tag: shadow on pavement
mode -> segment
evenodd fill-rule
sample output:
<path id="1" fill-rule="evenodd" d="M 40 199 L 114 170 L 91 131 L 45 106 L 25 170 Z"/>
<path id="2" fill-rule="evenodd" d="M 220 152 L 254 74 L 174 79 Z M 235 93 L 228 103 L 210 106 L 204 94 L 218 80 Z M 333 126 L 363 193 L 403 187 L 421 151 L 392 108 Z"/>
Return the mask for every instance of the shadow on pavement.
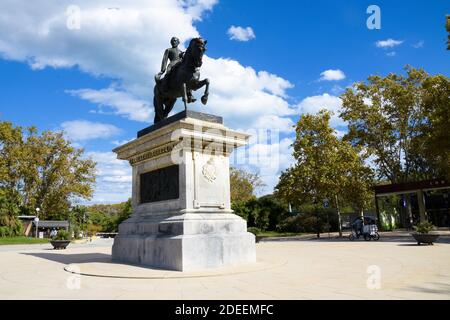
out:
<path id="1" fill-rule="evenodd" d="M 432 294 L 443 294 L 448 295 L 450 292 L 450 284 L 431 282 L 433 283 L 426 283 L 427 287 L 421 286 L 413 286 L 406 288 L 406 290 L 418 292 L 420 292 Z"/>
<path id="2" fill-rule="evenodd" d="M 100 262 L 104 262 L 111 263 L 111 255 L 107 254 L 99 253 L 73 254 L 57 253 L 20 253 L 22 254 L 36 257 L 53 261 L 58 262 L 64 264 L 85 263 Z"/>

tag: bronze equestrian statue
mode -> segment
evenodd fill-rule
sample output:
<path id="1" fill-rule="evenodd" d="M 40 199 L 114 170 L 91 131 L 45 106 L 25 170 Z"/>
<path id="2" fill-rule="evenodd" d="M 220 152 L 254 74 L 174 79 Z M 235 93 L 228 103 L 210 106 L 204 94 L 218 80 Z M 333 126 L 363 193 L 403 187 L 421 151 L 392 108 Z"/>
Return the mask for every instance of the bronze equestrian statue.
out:
<path id="1" fill-rule="evenodd" d="M 154 99 L 155 116 L 154 121 L 155 124 L 166 118 L 172 109 L 177 99 L 181 97 L 184 103 L 185 111 L 187 108 L 187 103 L 191 103 L 196 101 L 191 92 L 195 91 L 206 85 L 204 94 L 201 98 L 201 102 L 205 105 L 208 101 L 209 89 L 209 79 L 200 80 L 200 69 L 202 62 L 203 55 L 206 50 L 207 41 L 201 38 L 192 38 L 186 52 L 182 52 L 177 48 L 180 41 L 176 38 L 171 39 L 172 48 L 167 49 L 164 55 L 160 73 L 155 76 Z M 166 69 L 167 60 L 171 61 Z M 161 76 L 165 72 L 165 76 L 161 80 Z"/>

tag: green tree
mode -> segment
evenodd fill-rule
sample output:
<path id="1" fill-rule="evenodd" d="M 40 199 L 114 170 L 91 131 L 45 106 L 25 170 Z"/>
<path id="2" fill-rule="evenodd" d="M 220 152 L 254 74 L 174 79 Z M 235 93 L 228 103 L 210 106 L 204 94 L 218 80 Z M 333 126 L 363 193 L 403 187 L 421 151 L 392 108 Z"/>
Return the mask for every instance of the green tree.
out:
<path id="1" fill-rule="evenodd" d="M 0 236 L 17 236 L 22 235 L 23 228 L 21 222 L 17 217 L 20 211 L 20 209 L 15 201 L 11 201 L 11 199 L 7 198 L 5 194 L 4 190 L 0 189 Z"/>
<path id="2" fill-rule="evenodd" d="M 117 204 L 103 204 L 93 205 L 88 207 L 89 222 L 90 229 L 105 232 L 118 232 L 118 227 L 122 222 L 130 217 L 132 213 L 132 207 L 131 198 L 128 201 Z"/>
<path id="3" fill-rule="evenodd" d="M 131 199 L 128 199 L 127 201 L 123 203 L 122 208 L 119 214 L 117 221 L 117 231 L 118 229 L 118 225 L 119 225 L 124 221 L 130 217 L 132 213 L 132 204 Z"/>
<path id="4" fill-rule="evenodd" d="M 437 177 L 447 177 L 450 181 L 450 135 L 449 131 L 450 125 L 450 82 L 449 78 L 442 75 L 428 76 L 422 83 L 421 92 L 421 105 L 422 119 L 418 127 L 418 134 L 413 140 L 413 145 L 416 155 L 416 161 L 418 164 L 415 169 L 424 171 L 426 175 L 432 178 Z"/>
<path id="5" fill-rule="evenodd" d="M 115 231 L 113 225 L 115 225 L 115 222 L 117 218 L 116 216 L 112 216 L 100 211 L 93 211 L 88 209 L 89 215 L 88 224 L 88 228 L 92 230 L 94 225 L 98 230 L 98 231 L 105 232 Z"/>
<path id="6" fill-rule="evenodd" d="M 449 123 L 449 82 L 447 77 L 441 75 L 435 76 L 430 76 L 423 70 L 406 66 L 406 76 L 391 73 L 385 77 L 375 76 L 369 76 L 367 82 L 360 82 L 355 84 L 342 95 L 343 107 L 341 117 L 349 123 L 349 131 L 345 138 L 355 146 L 359 146 L 363 152 L 363 157 L 372 157 L 379 179 L 386 179 L 392 183 L 398 183 L 433 178 L 443 175 L 449 168 L 449 137 L 448 133 Z"/>
<path id="7" fill-rule="evenodd" d="M 258 175 L 253 173 L 248 172 L 241 169 L 230 168 L 230 182 L 231 202 L 244 201 L 250 200 L 254 195 L 255 191 L 264 186 L 264 184 Z"/>
<path id="8" fill-rule="evenodd" d="M 339 185 L 337 187 L 342 193 L 336 193 L 333 200 L 335 206 L 338 211 L 340 211 L 340 199 L 344 203 L 351 206 L 362 216 L 365 209 L 372 207 L 374 198 L 373 192 L 371 188 L 374 183 L 374 174 L 372 168 L 366 165 L 364 159 L 360 154 L 360 149 L 354 147 L 346 141 L 339 140 L 339 144 L 337 160 L 334 170 L 336 170 L 336 180 Z"/>
<path id="9" fill-rule="evenodd" d="M 246 220 L 248 227 L 255 227 L 262 230 L 266 230 L 269 225 L 269 211 L 261 209 L 261 205 L 256 197 L 251 198 L 246 200 L 238 201 L 232 203 L 232 208 L 236 214 L 240 216 Z"/>
<path id="10" fill-rule="evenodd" d="M 19 206 L 23 201 L 23 193 L 20 192 L 23 188 L 24 181 L 23 176 L 24 167 L 22 159 L 25 157 L 25 152 L 22 129 L 21 127 L 14 128 L 10 122 L 0 122 L 0 190 L 2 190 L 2 194 L 6 199 L 6 201 L 15 203 Z"/>
<path id="11" fill-rule="evenodd" d="M 66 219 L 73 198 L 89 199 L 94 191 L 92 187 L 95 181 L 95 163 L 90 159 L 83 159 L 83 150 L 74 148 L 71 143 L 65 140 L 62 133 L 48 131 L 38 134 L 36 128 L 32 127 L 26 129 L 15 127 L 10 122 L 0 122 L 0 188 L 5 191 L 7 198 L 17 202 L 24 213 L 35 213 L 35 208 L 41 208 L 40 214 L 42 219 Z"/>
<path id="12" fill-rule="evenodd" d="M 258 201 L 260 208 L 260 215 L 267 216 L 268 222 L 267 226 L 267 230 L 275 231 L 280 222 L 287 218 L 290 214 L 289 211 L 288 204 L 279 199 L 274 195 L 265 195 L 267 196 L 259 197 Z"/>
<path id="13" fill-rule="evenodd" d="M 293 145 L 294 149 L 293 155 L 296 160 L 295 165 L 282 173 L 275 192 L 287 202 L 298 208 L 303 204 L 312 203 L 318 217 L 322 202 L 326 199 L 335 206 L 340 224 L 339 200 L 344 198 L 352 202 L 361 211 L 369 205 L 371 172 L 365 165 L 356 148 L 352 147 L 349 143 L 336 137 L 334 130 L 329 126 L 330 113 L 322 109 L 317 115 L 308 114 L 302 115 L 296 126 L 296 139 Z M 317 231 L 319 236 L 319 218 L 317 218 Z"/>
<path id="14" fill-rule="evenodd" d="M 255 227 L 262 230 L 276 231 L 278 224 L 289 216 L 288 205 L 273 195 L 267 195 L 259 198 L 253 197 L 247 200 L 232 202 L 232 208 L 236 214 L 240 216 L 246 220 L 248 227 Z"/>
<path id="15" fill-rule="evenodd" d="M 89 215 L 88 210 L 86 206 L 77 205 L 70 209 L 68 216 L 68 218 L 70 225 L 71 230 L 74 234 L 76 239 L 81 231 L 86 231 L 89 223 Z"/>

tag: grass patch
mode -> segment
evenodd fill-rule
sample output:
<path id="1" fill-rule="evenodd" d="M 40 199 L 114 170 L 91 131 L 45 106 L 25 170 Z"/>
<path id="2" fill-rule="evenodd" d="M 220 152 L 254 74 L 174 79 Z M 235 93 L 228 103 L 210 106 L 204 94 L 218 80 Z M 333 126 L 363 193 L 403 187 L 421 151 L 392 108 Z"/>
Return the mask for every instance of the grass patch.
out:
<path id="1" fill-rule="evenodd" d="M 301 233 L 281 232 L 274 231 L 260 231 L 262 232 L 258 233 L 258 236 L 267 237 L 285 237 L 298 236 L 303 234 Z"/>
<path id="2" fill-rule="evenodd" d="M 31 238 L 29 237 L 22 236 L 18 237 L 0 237 L 0 245 L 5 245 L 24 244 L 36 244 L 49 243 L 48 239 Z"/>

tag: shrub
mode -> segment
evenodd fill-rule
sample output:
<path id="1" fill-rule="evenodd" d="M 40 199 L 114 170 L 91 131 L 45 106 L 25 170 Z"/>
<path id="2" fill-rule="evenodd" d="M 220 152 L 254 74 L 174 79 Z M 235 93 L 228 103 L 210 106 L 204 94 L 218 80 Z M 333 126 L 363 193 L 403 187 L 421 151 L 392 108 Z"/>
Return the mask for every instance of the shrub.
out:
<path id="1" fill-rule="evenodd" d="M 255 235 L 256 236 L 262 232 L 262 230 L 258 228 L 254 227 L 250 227 L 246 230 L 249 232 Z"/>
<path id="2" fill-rule="evenodd" d="M 90 224 L 87 226 L 87 230 L 88 236 L 94 236 L 99 232 L 101 231 L 102 227 L 98 225 Z"/>
<path id="3" fill-rule="evenodd" d="M 74 224 L 72 226 L 72 223 L 70 229 L 69 234 L 73 234 L 73 236 L 75 239 L 79 239 L 81 238 L 80 234 L 81 236 L 81 232 L 82 230 L 81 229 L 78 225 Z"/>
<path id="4" fill-rule="evenodd" d="M 11 226 L 0 226 L 0 237 L 10 237 L 19 236 L 23 235 L 23 227 L 20 222 L 19 223 Z"/>
<path id="5" fill-rule="evenodd" d="M 17 215 L 20 213 L 20 209 L 16 202 L 6 197 L 0 188 L 0 237 L 10 237 L 23 235 L 23 227 L 22 222 L 18 219 Z"/>
<path id="6" fill-rule="evenodd" d="M 0 237 L 8 237 L 10 236 L 10 232 L 11 232 L 10 228 L 5 226 L 0 226 Z"/>
<path id="7" fill-rule="evenodd" d="M 247 221 L 247 225 L 250 227 L 256 227 L 256 221 L 258 213 L 257 203 L 256 199 L 252 198 L 252 199 L 245 201 L 236 201 L 232 203 L 232 208 L 235 213 Z"/>
<path id="8" fill-rule="evenodd" d="M 258 199 L 258 203 L 260 207 L 260 215 L 265 221 L 267 218 L 267 230 L 276 230 L 277 225 L 285 219 L 290 216 L 288 205 L 272 195 L 268 195 L 262 197 Z"/>
<path id="9" fill-rule="evenodd" d="M 302 233 L 316 233 L 319 226 L 320 232 L 337 231 L 338 229 L 338 224 L 336 215 L 334 212 L 322 209 L 318 211 L 318 218 L 316 213 L 312 212 L 304 213 L 284 219 L 277 227 L 277 231 L 283 232 Z"/>
<path id="10" fill-rule="evenodd" d="M 394 209 L 392 209 L 389 214 L 387 211 L 380 211 L 380 219 L 381 229 L 384 231 L 392 231 L 396 229 L 397 227 L 397 225 L 396 220 L 394 215 L 395 213 Z"/>
<path id="11" fill-rule="evenodd" d="M 317 218 L 313 216 L 307 215 L 298 215 L 293 217 L 289 217 L 282 221 L 277 227 L 278 231 L 282 232 L 305 233 L 315 232 L 317 227 Z"/>
<path id="12" fill-rule="evenodd" d="M 432 223 L 428 222 L 422 222 L 413 228 L 419 233 L 424 233 L 426 234 L 435 229 L 434 225 Z"/>
<path id="13" fill-rule="evenodd" d="M 19 220 L 16 225 L 12 226 L 13 237 L 14 236 L 22 236 L 24 233 L 24 229 L 22 224 Z"/>
<path id="14" fill-rule="evenodd" d="M 54 238 L 53 240 L 71 240 L 71 237 L 69 232 L 65 230 L 59 230 L 57 234 Z"/>
<path id="15" fill-rule="evenodd" d="M 244 201 L 237 201 L 233 202 L 232 207 L 236 214 L 240 216 L 246 220 L 249 227 L 255 227 L 262 230 L 275 230 L 276 226 L 287 214 L 287 209 L 281 204 L 269 196 L 266 196 L 258 199 L 254 198 Z"/>

